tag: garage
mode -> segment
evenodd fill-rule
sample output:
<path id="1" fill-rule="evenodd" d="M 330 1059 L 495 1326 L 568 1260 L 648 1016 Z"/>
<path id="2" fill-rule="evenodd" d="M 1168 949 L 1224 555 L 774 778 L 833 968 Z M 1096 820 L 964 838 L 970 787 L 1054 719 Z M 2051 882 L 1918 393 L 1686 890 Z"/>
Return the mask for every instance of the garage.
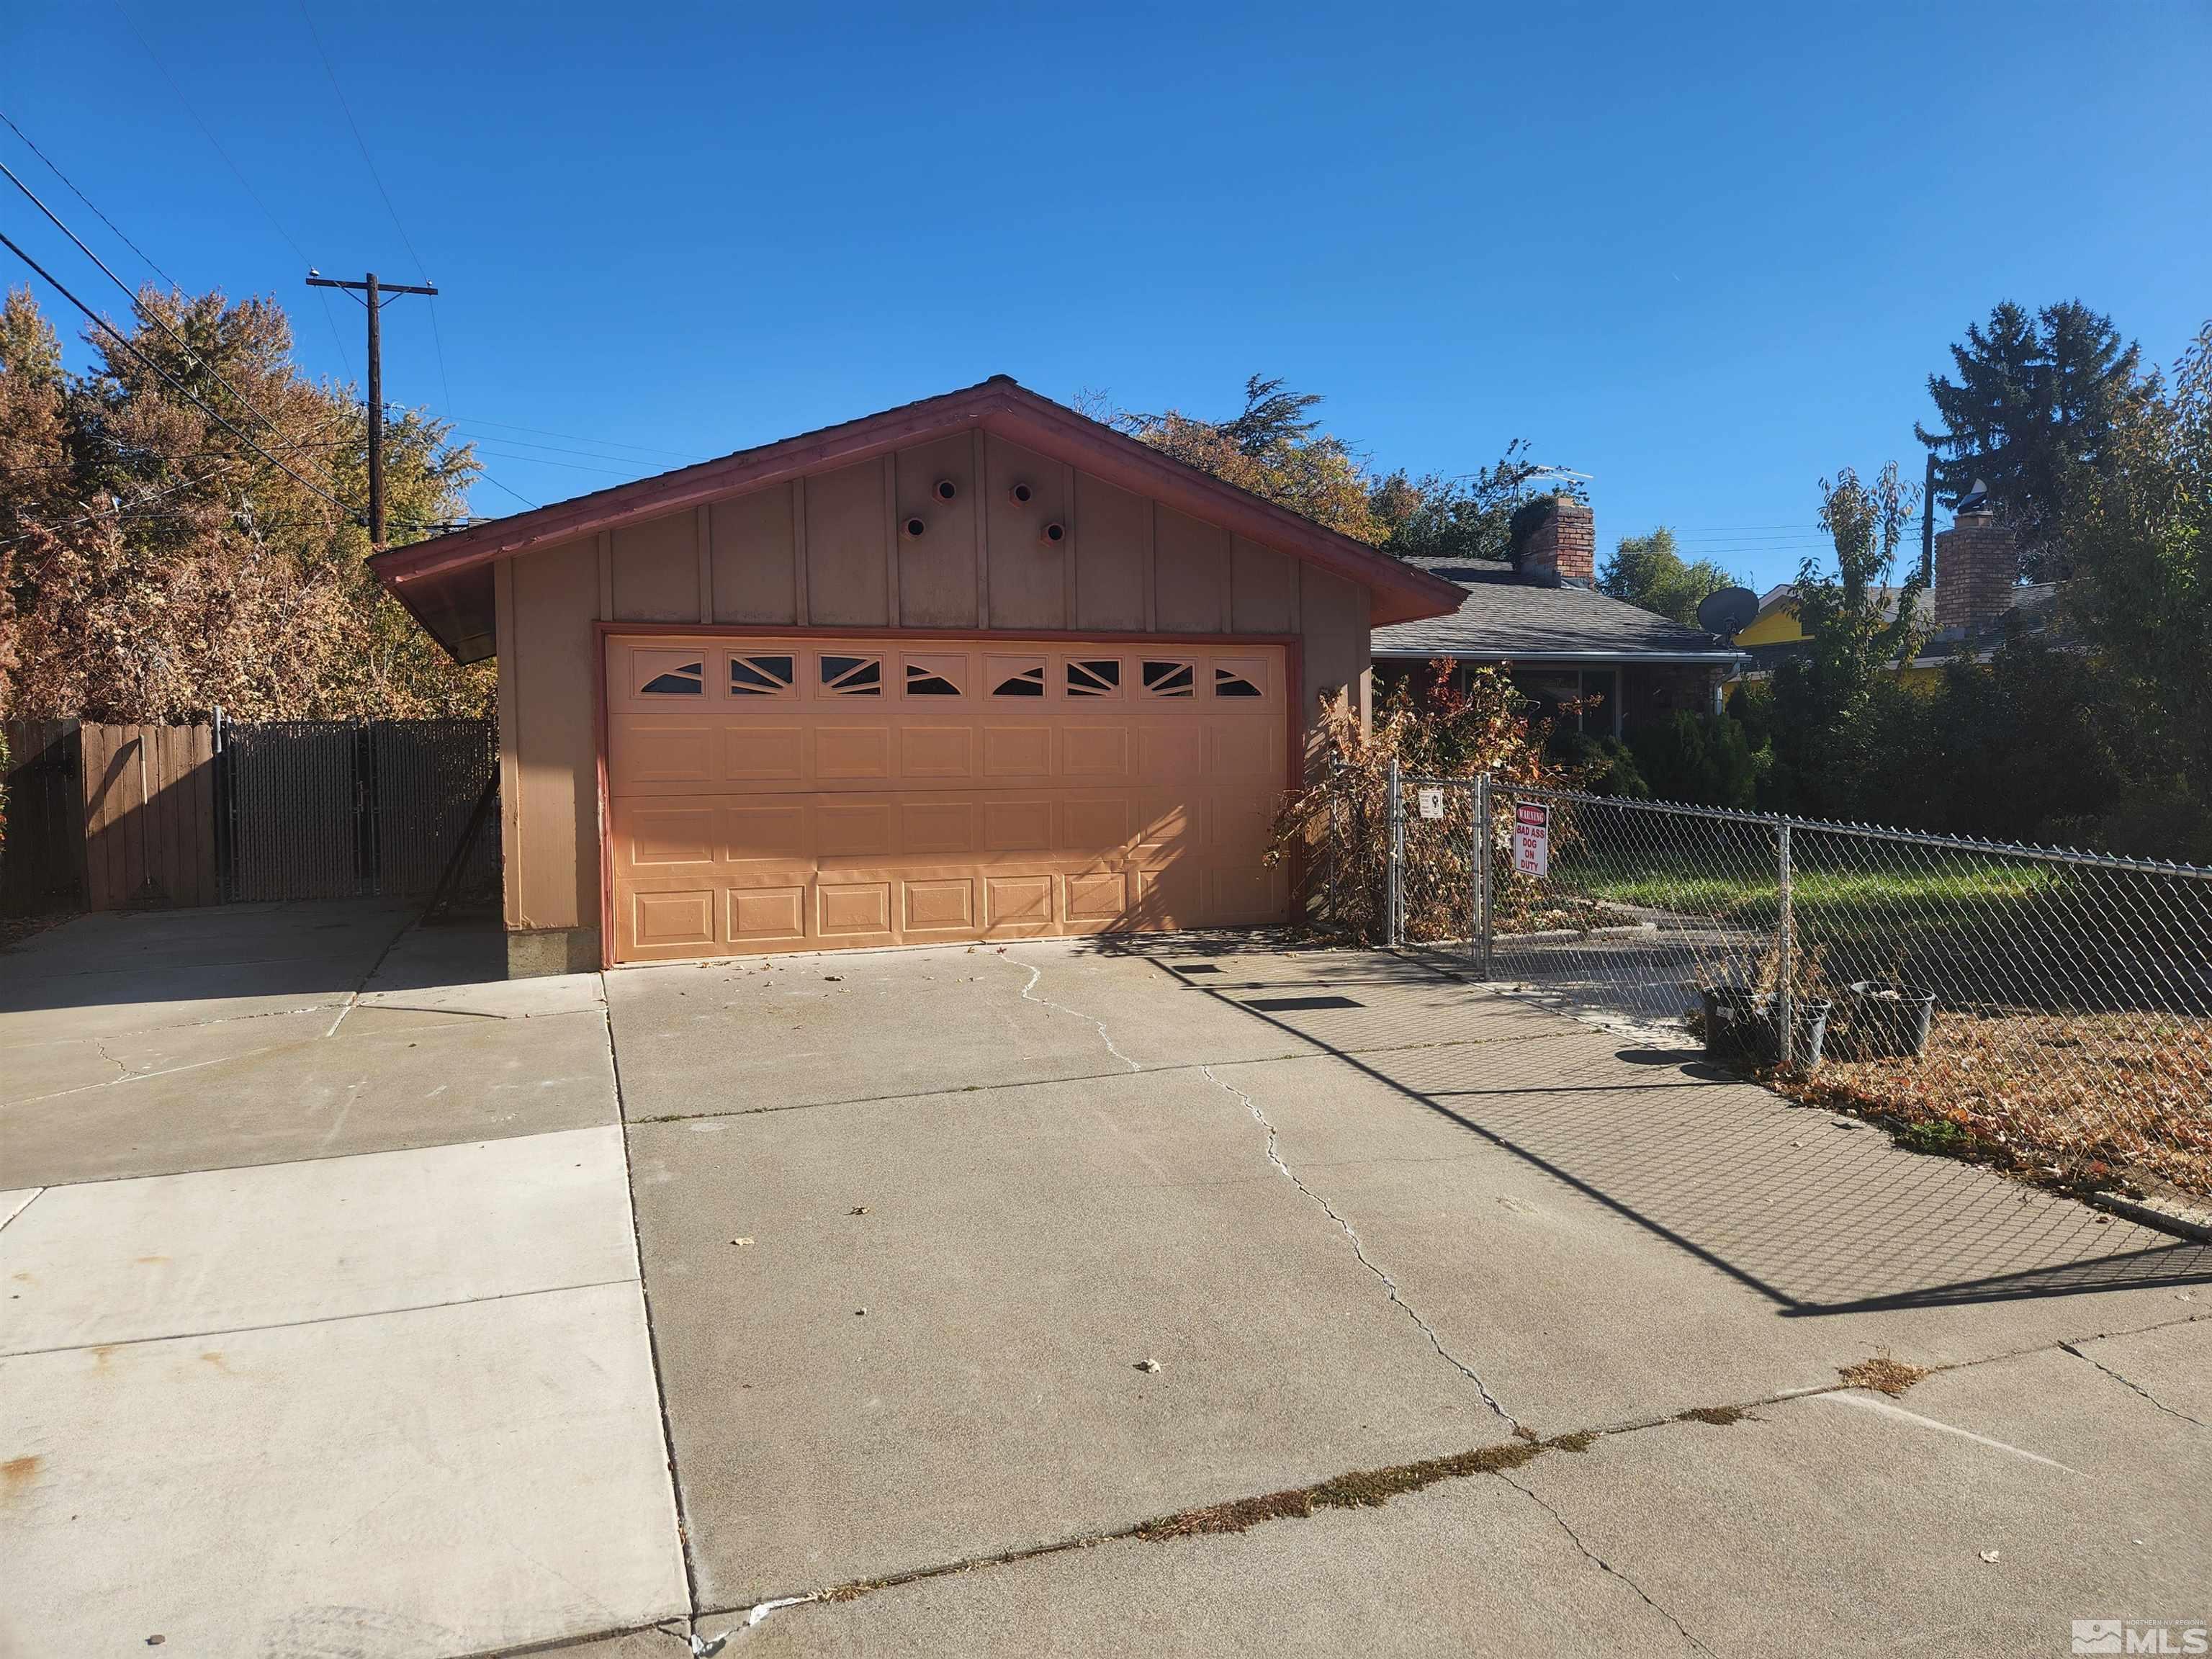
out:
<path id="1" fill-rule="evenodd" d="M 753 951 L 1281 922 L 1285 880 L 1262 863 L 1273 811 L 1291 775 L 1284 644 L 868 639 L 621 635 L 608 637 L 611 872 L 617 962 Z"/>
<path id="2" fill-rule="evenodd" d="M 377 555 L 372 565 L 389 589 L 459 660 L 497 659 L 500 725 L 499 821 L 509 974 L 517 975 L 755 953 L 1276 923 L 1288 920 L 1289 881 L 1262 860 L 1280 799 L 1317 759 L 1316 721 L 1331 705 L 1365 718 L 1373 625 L 1449 613 L 1462 591 L 1001 378 Z"/>

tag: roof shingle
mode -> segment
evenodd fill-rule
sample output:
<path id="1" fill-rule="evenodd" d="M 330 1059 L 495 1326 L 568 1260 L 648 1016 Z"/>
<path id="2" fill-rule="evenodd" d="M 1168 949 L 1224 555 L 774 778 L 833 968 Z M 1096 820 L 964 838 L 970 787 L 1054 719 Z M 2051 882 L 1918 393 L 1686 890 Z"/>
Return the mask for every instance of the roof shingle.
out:
<path id="1" fill-rule="evenodd" d="M 1468 596 L 1452 615 L 1376 628 L 1371 647 L 1377 657 L 1443 655 L 1492 660 L 1567 657 L 1591 659 L 1695 657 L 1725 662 L 1744 654 L 1725 641 L 1582 586 L 1542 586 L 1522 579 L 1509 563 L 1429 558 L 1407 562 L 1466 588 Z"/>

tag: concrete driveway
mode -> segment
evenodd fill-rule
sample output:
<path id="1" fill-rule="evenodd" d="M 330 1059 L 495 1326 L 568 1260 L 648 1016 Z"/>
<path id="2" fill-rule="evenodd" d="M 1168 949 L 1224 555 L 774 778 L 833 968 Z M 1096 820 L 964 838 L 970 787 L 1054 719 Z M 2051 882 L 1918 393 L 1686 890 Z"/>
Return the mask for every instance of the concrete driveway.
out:
<path id="1" fill-rule="evenodd" d="M 348 912 L 283 918 L 180 995 L 168 961 L 202 962 L 182 917 L 81 923 L 0 960 L 0 1184 L 41 1192 L 0 1231 L 9 1431 L 0 1540 L 37 1589 L 13 1610 L 22 1652 L 104 1650 L 161 1633 L 180 1652 L 453 1656 L 583 1639 L 577 1654 L 780 1653 L 1471 1652 L 2067 1651 L 2073 1618 L 2203 1619 L 2212 1574 L 2212 1253 L 1891 1144 L 1880 1134 L 1402 960 L 1191 939 L 1117 951 L 1052 942 L 623 970 L 555 981 L 483 983 L 473 943 Z M 1899 1395 L 1844 1385 L 1841 1370 L 1885 1356 L 1930 1371 Z M 273 968 L 306 931 L 328 933 L 304 1001 Z"/>

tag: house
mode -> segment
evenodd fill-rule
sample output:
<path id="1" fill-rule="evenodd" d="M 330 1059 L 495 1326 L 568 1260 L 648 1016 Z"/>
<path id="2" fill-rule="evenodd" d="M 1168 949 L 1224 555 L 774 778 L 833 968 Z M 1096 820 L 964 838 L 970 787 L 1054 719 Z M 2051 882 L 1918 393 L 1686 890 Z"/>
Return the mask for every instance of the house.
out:
<path id="1" fill-rule="evenodd" d="M 1733 637 L 1735 644 L 1749 654 L 1743 678 L 1766 678 L 1781 662 L 1807 653 L 1807 635 L 1798 613 L 1796 585 L 1782 582 L 1760 595 L 1759 607 L 1752 622 Z M 1878 590 L 1885 621 L 1896 621 L 1905 589 L 1892 584 Z M 1933 593 L 1923 589 L 1915 610 L 1916 620 L 1923 631 L 1931 627 L 1934 615 Z M 1908 676 L 1917 671 L 1908 667 Z"/>
<path id="2" fill-rule="evenodd" d="M 501 820 L 511 974 L 750 953 L 1285 921 L 1285 878 L 1261 862 L 1281 791 L 1303 775 L 1324 699 L 1367 710 L 1370 629 L 1449 612 L 1462 590 L 1226 484 L 998 376 L 980 385 L 375 556 L 377 574 L 459 660 L 499 659 Z"/>
<path id="3" fill-rule="evenodd" d="M 1618 737 L 1628 727 L 1664 718 L 1675 711 L 1711 708 L 1723 678 L 1743 661 L 1745 653 L 1721 638 L 1606 595 L 1594 586 L 1595 520 L 1587 503 L 1554 497 L 1552 510 L 1520 540 L 1510 562 L 1416 558 L 1408 562 L 1457 586 L 1463 597 L 1449 614 L 1379 627 L 1371 641 L 1377 679 L 1386 684 L 1442 658 L 1464 666 L 1498 666 L 1548 715 L 1581 699 L 1586 705 L 1568 718 L 1582 730 Z"/>
<path id="4" fill-rule="evenodd" d="M 1933 584 L 1922 590 L 1914 612 L 1920 635 L 1913 657 L 1896 665 L 1907 685 L 1929 686 L 1953 661 L 1984 661 L 2011 627 L 2046 632 L 2054 619 L 2058 585 L 2019 583 L 2020 548 L 2013 532 L 1998 522 L 1985 491 L 1978 485 L 1962 504 L 1952 527 L 1933 536 Z M 1744 678 L 1767 678 L 1781 662 L 1805 653 L 1807 636 L 1797 616 L 1796 585 L 1782 583 L 1763 594 L 1756 617 L 1734 640 L 1752 659 Z M 1894 585 L 1879 590 L 1886 620 L 1896 621 L 1905 589 Z"/>

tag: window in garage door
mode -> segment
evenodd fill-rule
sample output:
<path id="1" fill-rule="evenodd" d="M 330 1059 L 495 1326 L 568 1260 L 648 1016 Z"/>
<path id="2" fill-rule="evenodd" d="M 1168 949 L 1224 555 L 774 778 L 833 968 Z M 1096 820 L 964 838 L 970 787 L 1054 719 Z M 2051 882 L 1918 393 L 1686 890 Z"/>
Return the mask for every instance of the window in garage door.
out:
<path id="1" fill-rule="evenodd" d="M 1285 651 L 1279 647 L 1121 646 L 990 641 L 732 640 L 612 635 L 606 640 L 609 848 L 616 960 L 630 962 L 726 954 L 1280 921 L 1286 901 L 1283 876 L 1260 863 L 1285 778 L 1288 735 Z"/>

